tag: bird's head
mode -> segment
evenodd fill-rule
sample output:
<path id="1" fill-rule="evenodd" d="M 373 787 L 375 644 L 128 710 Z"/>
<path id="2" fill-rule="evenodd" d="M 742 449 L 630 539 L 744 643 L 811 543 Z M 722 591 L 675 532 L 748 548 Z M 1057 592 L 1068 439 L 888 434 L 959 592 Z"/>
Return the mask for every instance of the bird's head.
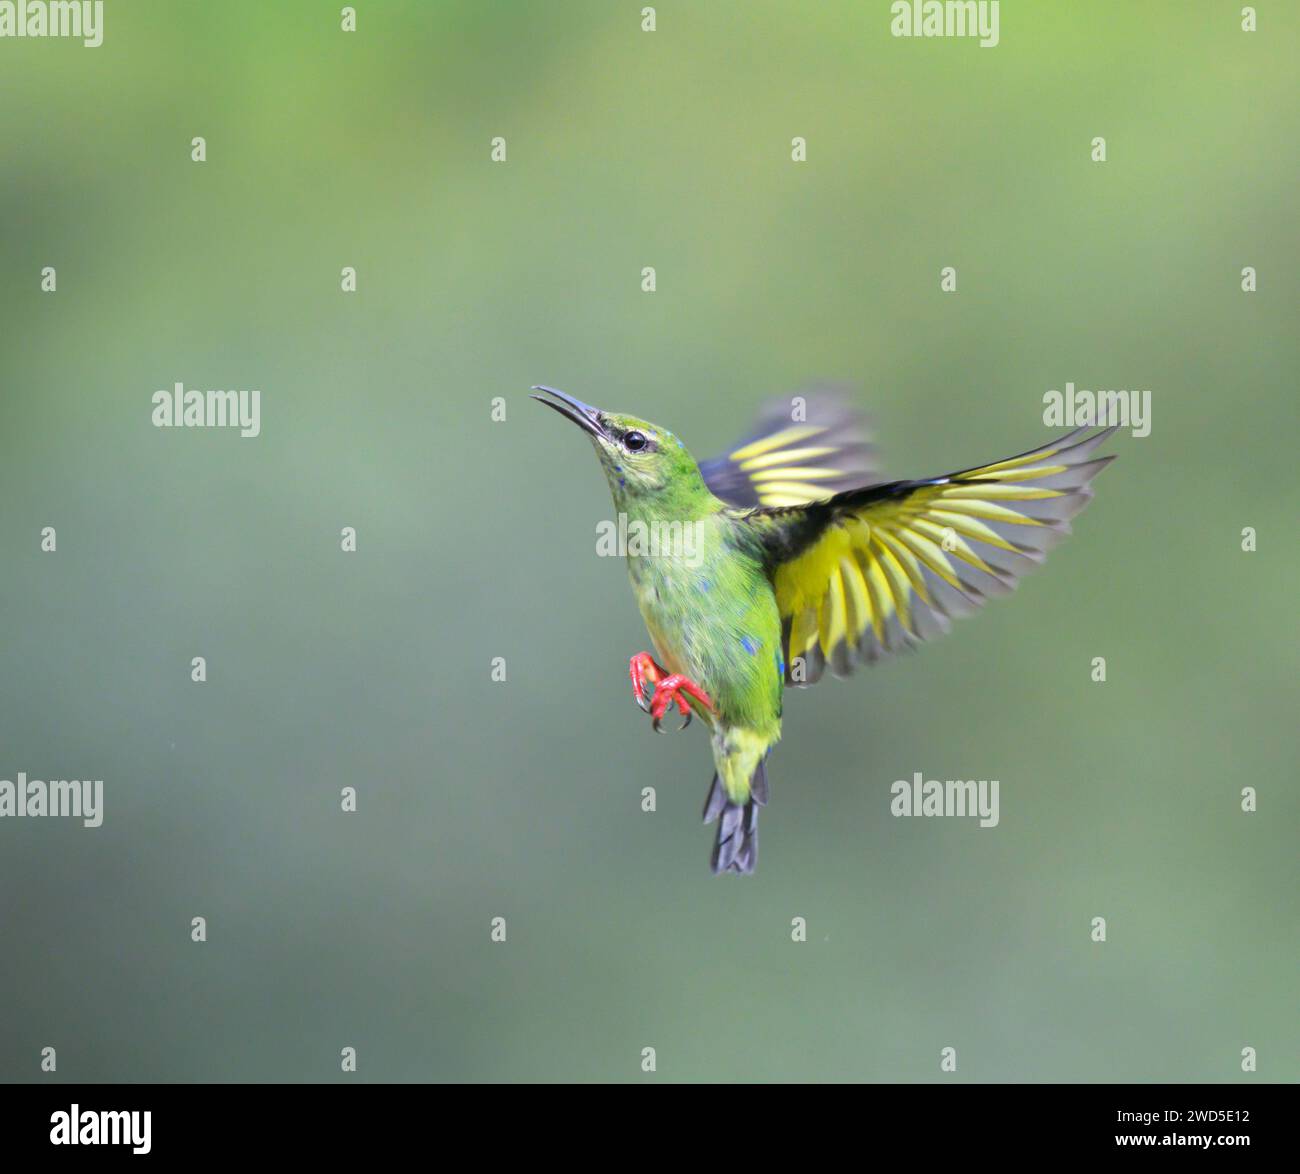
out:
<path id="1" fill-rule="evenodd" d="M 598 455 L 616 504 L 621 508 L 630 503 L 661 504 L 667 508 L 679 507 L 685 509 L 697 499 L 710 497 L 694 459 L 674 434 L 661 427 L 635 417 L 597 409 L 567 394 L 548 387 L 536 386 L 533 397 L 566 417 L 587 433 Z"/>

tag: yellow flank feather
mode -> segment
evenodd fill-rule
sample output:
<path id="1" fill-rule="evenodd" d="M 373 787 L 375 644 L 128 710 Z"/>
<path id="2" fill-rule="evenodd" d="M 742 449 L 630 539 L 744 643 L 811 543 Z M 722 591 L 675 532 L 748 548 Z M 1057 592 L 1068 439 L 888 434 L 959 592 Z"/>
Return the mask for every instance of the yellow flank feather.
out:
<path id="1" fill-rule="evenodd" d="M 715 740 L 715 764 L 724 788 L 732 803 L 745 804 L 750 797 L 750 781 L 771 744 L 772 739 L 742 727 L 731 727 L 719 742 Z"/>

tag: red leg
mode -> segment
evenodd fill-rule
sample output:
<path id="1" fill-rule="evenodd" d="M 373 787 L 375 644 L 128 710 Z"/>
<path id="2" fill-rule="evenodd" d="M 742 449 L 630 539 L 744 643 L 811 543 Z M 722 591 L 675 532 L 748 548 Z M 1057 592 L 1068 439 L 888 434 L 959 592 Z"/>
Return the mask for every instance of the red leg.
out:
<path id="1" fill-rule="evenodd" d="M 698 685 L 685 676 L 678 674 L 673 674 L 658 680 L 651 711 L 654 730 L 661 732 L 661 722 L 671 702 L 675 702 L 686 719 L 680 728 L 685 729 L 690 722 L 692 715 L 691 707 L 682 693 L 695 700 L 710 712 L 715 712 L 714 707 L 707 693 Z"/>

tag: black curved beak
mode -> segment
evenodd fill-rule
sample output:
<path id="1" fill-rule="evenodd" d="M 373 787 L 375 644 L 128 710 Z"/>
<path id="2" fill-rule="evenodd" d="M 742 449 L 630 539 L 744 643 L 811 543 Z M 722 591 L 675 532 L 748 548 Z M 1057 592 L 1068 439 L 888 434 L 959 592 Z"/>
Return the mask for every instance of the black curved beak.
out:
<path id="1" fill-rule="evenodd" d="M 604 430 L 600 422 L 598 409 L 556 389 L 536 384 L 531 390 L 535 392 L 542 392 L 546 394 L 529 396 L 555 410 L 591 434 L 597 436 L 604 435 Z"/>

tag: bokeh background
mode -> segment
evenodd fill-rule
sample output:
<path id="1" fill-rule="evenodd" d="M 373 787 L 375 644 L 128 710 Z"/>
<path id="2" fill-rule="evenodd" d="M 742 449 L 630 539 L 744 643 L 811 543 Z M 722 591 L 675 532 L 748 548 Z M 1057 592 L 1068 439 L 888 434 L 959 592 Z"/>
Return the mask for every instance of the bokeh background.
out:
<path id="1" fill-rule="evenodd" d="M 1299 1076 L 1296 739 L 1297 10 L 1261 3 L 1258 33 L 1242 33 L 1237 3 L 1002 3 L 1000 46 L 891 38 L 888 3 L 661 2 L 650 34 L 634 1 L 360 3 L 356 34 L 340 32 L 338 2 L 109 3 L 101 49 L 60 41 L 0 41 L 0 776 L 103 778 L 105 822 L 0 820 L 0 1077 L 22 1080 L 638 1080 L 1291 1081 Z M 648 644 L 619 561 L 595 557 L 595 526 L 612 508 L 585 440 L 525 396 L 537 381 L 672 426 L 702 458 L 740 435 L 759 402 L 815 379 L 847 380 L 876 420 L 889 476 L 925 476 L 1019 451 L 1043 440 L 1042 393 L 1065 385 L 1152 389 L 1152 435 L 1118 438 L 1094 503 L 1044 570 L 921 655 L 790 695 L 756 877 L 713 879 L 699 813 L 712 768 L 702 730 L 657 739 L 628 696 L 626 658 Z M 262 390 L 262 436 L 151 427 L 151 394 L 175 383 Z M 889 785 L 914 773 L 1001 780 L 1001 826 L 889 816 Z M 958 268 L 958 293 L 939 293 L 941 266 Z M 1258 788 L 1258 813 L 1240 812 L 1241 787 Z M 190 942 L 191 917 L 207 917 L 209 942 Z M 358 553 L 340 552 L 342 526 L 358 528 Z M 208 658 L 209 682 L 190 683 L 194 655 Z M 358 293 L 340 292 L 342 266 L 357 267 Z"/>

